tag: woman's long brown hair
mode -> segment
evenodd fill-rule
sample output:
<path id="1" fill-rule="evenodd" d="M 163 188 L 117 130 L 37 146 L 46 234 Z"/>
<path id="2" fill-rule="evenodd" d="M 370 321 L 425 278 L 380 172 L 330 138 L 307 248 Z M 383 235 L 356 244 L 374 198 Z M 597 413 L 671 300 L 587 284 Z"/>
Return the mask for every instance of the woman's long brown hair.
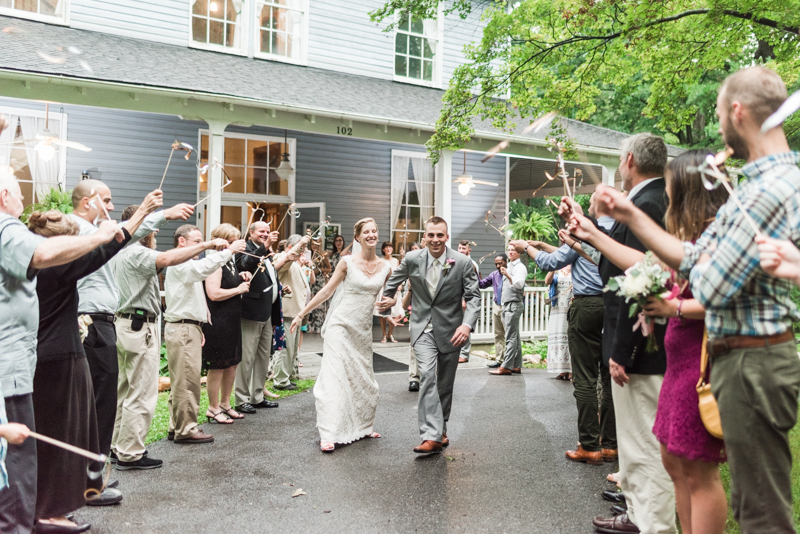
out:
<path id="1" fill-rule="evenodd" d="M 724 187 L 720 186 L 710 191 L 705 188 L 699 171 L 689 172 L 689 167 L 698 168 L 709 154 L 708 150 L 696 149 L 686 151 L 671 161 L 667 166 L 666 179 L 670 194 L 670 201 L 665 216 L 666 230 L 684 241 L 691 241 L 696 240 L 714 219 L 718 210 L 728 200 L 728 193 Z M 720 167 L 721 171 L 727 175 L 724 167 Z"/>

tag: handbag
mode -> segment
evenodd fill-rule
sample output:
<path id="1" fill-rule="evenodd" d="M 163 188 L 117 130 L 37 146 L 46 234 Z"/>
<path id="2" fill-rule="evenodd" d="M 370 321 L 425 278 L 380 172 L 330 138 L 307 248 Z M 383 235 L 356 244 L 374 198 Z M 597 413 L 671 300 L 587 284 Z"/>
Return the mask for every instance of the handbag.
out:
<path id="1" fill-rule="evenodd" d="M 706 379 L 706 370 L 708 361 L 707 344 L 707 331 L 704 330 L 701 353 L 700 376 L 699 380 L 696 386 L 698 396 L 700 417 L 707 431 L 713 436 L 722 440 L 723 434 L 719 410 L 717 402 Z"/>

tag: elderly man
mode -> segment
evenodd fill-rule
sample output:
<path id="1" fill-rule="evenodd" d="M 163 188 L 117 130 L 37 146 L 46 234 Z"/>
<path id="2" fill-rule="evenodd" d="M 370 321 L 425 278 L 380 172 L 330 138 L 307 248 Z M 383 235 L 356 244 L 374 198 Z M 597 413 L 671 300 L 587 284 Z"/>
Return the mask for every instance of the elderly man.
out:
<path id="1" fill-rule="evenodd" d="M 206 244 L 197 244 L 190 247 L 176 248 L 166 252 L 156 252 L 156 230 L 140 241 L 122 250 L 112 261 L 112 269 L 119 288 L 120 300 L 115 323 L 119 367 L 118 402 L 112 444 L 112 457 L 117 456 L 117 470 L 137 470 L 158 468 L 162 466 L 162 460 L 147 457 L 144 441 L 157 405 L 161 339 L 161 304 L 158 275 L 164 268 L 184 263 L 207 249 Z M 126 221 L 139 207 L 134 205 L 126 208 L 121 217 Z"/>
<path id="2" fill-rule="evenodd" d="M 117 408 L 118 362 L 114 321 L 119 302 L 119 293 L 110 262 L 78 282 L 79 301 L 79 314 L 90 318 L 87 335 L 83 343 L 92 378 L 96 408 L 100 450 L 110 454 Z M 77 183 L 72 193 L 73 216 L 80 227 L 80 235 L 89 235 L 97 231 L 95 221 L 102 220 L 114 210 L 110 189 L 103 182 L 95 180 L 84 180 Z M 148 216 L 132 237 L 129 246 L 161 227 L 169 220 L 186 219 L 193 213 L 193 208 L 186 204 L 179 204 L 169 209 L 156 212 Z M 101 496 L 88 502 L 94 506 L 113 505 L 122 499 L 121 492 L 108 488 Z"/>
<path id="3" fill-rule="evenodd" d="M 264 389 L 269 367 L 274 327 L 280 322 L 280 312 L 279 285 L 276 270 L 281 268 L 289 259 L 286 255 L 274 262 L 269 258 L 271 245 L 279 239 L 279 232 L 270 232 L 270 224 L 258 220 L 250 226 L 246 254 L 236 255 L 237 268 L 242 272 L 246 271 L 252 274 L 249 292 L 243 295 L 241 327 L 242 333 L 242 360 L 236 369 L 235 390 L 235 407 L 238 412 L 250 414 L 255 413 L 257 408 L 271 408 L 278 407 L 278 403 L 264 399 Z"/>
<path id="4" fill-rule="evenodd" d="M 458 252 L 467 256 L 470 260 L 476 272 L 476 276 L 480 279 L 480 273 L 478 265 L 470 256 L 471 252 L 471 242 L 468 240 L 461 240 L 458 245 Z M 471 350 L 471 334 L 470 336 L 461 348 L 458 363 L 468 363 Z M 463 302 L 461 307 L 466 308 L 466 302 Z"/>
<path id="5" fill-rule="evenodd" d="M 174 248 L 191 248 L 196 254 L 193 260 L 168 268 L 165 280 L 165 297 L 167 308 L 165 314 L 165 337 L 171 386 L 168 404 L 170 419 L 169 431 L 177 444 L 199 444 L 213 442 L 214 437 L 198 429 L 197 423 L 200 393 L 203 336 L 202 325 L 208 321 L 208 311 L 205 293 L 202 282 L 230 260 L 233 253 L 244 251 L 245 241 L 236 241 L 231 245 L 224 239 L 214 239 L 204 243 L 199 229 L 195 226 L 186 224 L 179 227 L 174 234 Z M 208 254 L 202 259 L 196 259 L 201 251 L 215 249 L 219 251 Z"/>
<path id="6" fill-rule="evenodd" d="M 299 259 L 298 251 L 303 243 L 307 245 L 311 239 L 294 234 L 287 239 L 286 246 L 286 252 L 276 255 L 274 263 L 282 265 L 277 269 L 279 281 L 285 286 L 289 286 L 291 292 L 283 300 L 284 323 L 290 324 L 296 315 L 301 312 L 307 301 L 310 290 L 309 282 L 298 263 Z M 299 328 L 292 334 L 288 328 L 285 332 L 286 340 L 286 349 L 276 354 L 273 372 L 275 389 L 284 390 L 294 390 L 298 387 L 290 381 L 298 354 L 301 332 Z"/>
<path id="7" fill-rule="evenodd" d="M 84 236 L 62 236 L 45 239 L 30 232 L 18 219 L 23 210 L 23 196 L 15 177 L 0 169 L 0 326 L 0 384 L 9 421 L 23 424 L 35 431 L 32 398 L 39 316 L 39 306 L 35 287 L 37 270 L 71 262 L 113 238 L 115 234 L 104 231 Z M 6 462 L 10 486 L 0 490 L 0 532 L 18 534 L 32 532 L 35 520 L 37 465 L 35 440 L 27 440 L 17 445 L 9 445 Z M 0 117 L 0 131 L 5 121 Z"/>
<path id="8" fill-rule="evenodd" d="M 789 435 L 797 420 L 800 367 L 791 325 L 800 315 L 790 296 L 791 282 L 774 276 L 760 267 L 756 235 L 732 196 L 696 243 L 682 242 L 631 208 L 631 203 L 604 187 L 597 206 L 630 228 L 642 242 L 690 283 L 694 298 L 705 308 L 711 387 L 718 404 L 731 476 L 731 508 L 744 533 L 795 533 L 792 503 L 791 453 Z M 775 72 L 763 67 L 755 67 L 735 72 L 722 83 L 716 102 L 722 138 L 735 157 L 748 161 L 741 169 L 745 179 L 736 190 L 742 204 L 763 235 L 800 243 L 800 156 L 791 150 L 780 125 L 762 132 L 762 124 L 787 98 L 786 86 Z"/>
<path id="9" fill-rule="evenodd" d="M 505 338 L 505 328 L 503 324 L 502 313 L 502 289 L 504 277 L 501 273 L 501 269 L 506 269 L 508 262 L 508 258 L 505 253 L 501 253 L 495 256 L 494 262 L 496 269 L 487 277 L 479 280 L 479 288 L 484 289 L 489 287 L 493 288 L 493 295 L 492 310 L 494 330 L 494 340 L 496 361 L 486 365 L 491 368 L 496 368 L 500 366 L 504 358 Z"/>
<path id="10" fill-rule="evenodd" d="M 502 304 L 502 314 L 506 340 L 504 355 L 501 365 L 488 373 L 494 375 L 505 375 L 520 374 L 522 365 L 522 351 L 519 327 L 524 305 L 524 289 L 527 276 L 527 267 L 520 260 L 520 255 L 513 245 L 509 245 L 506 254 L 510 261 L 507 267 L 501 267 L 499 271 L 503 278 L 501 298 Z"/>

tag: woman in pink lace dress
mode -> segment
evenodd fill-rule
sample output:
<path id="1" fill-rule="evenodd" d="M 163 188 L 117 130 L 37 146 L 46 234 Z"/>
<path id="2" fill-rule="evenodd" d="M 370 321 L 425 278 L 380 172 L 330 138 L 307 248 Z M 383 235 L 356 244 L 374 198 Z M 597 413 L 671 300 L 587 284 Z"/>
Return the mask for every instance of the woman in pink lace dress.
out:
<path id="1" fill-rule="evenodd" d="M 665 342 L 667 368 L 661 390 L 653 432 L 661 445 L 662 461 L 674 484 L 679 519 L 683 532 L 723 534 L 727 516 L 727 500 L 720 478 L 718 464 L 725 461 L 724 443 L 707 432 L 700 417 L 695 386 L 699 377 L 705 310 L 692 296 L 685 282 L 676 281 L 682 289 L 674 300 L 650 298 L 644 312 L 649 316 L 669 318 Z M 666 216 L 666 230 L 685 241 L 695 241 L 713 220 L 719 207 L 727 201 L 727 192 L 721 187 L 711 191 L 705 190 L 698 172 L 688 173 L 689 168 L 696 168 L 704 161 L 707 151 L 691 149 L 669 163 L 666 173 L 666 190 L 670 200 Z M 593 239 L 596 230 L 582 222 L 577 236 L 591 242 L 621 268 L 626 268 L 641 260 L 644 254 L 610 240 L 598 241 Z"/>

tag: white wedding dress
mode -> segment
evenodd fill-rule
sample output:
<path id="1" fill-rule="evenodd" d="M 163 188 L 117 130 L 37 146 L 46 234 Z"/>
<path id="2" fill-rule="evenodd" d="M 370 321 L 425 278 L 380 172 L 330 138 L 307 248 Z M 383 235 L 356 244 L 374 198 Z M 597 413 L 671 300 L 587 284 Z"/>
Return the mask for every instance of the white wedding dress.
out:
<path id="1" fill-rule="evenodd" d="M 369 277 L 352 262 L 353 256 L 343 256 L 342 261 L 347 261 L 347 274 L 333 298 L 323 329 L 323 355 L 321 368 L 313 392 L 316 400 L 317 424 L 322 442 L 346 444 L 372 434 L 379 393 L 379 389 L 373 372 L 372 327 L 374 304 L 391 268 L 385 261 L 377 273 Z"/>

